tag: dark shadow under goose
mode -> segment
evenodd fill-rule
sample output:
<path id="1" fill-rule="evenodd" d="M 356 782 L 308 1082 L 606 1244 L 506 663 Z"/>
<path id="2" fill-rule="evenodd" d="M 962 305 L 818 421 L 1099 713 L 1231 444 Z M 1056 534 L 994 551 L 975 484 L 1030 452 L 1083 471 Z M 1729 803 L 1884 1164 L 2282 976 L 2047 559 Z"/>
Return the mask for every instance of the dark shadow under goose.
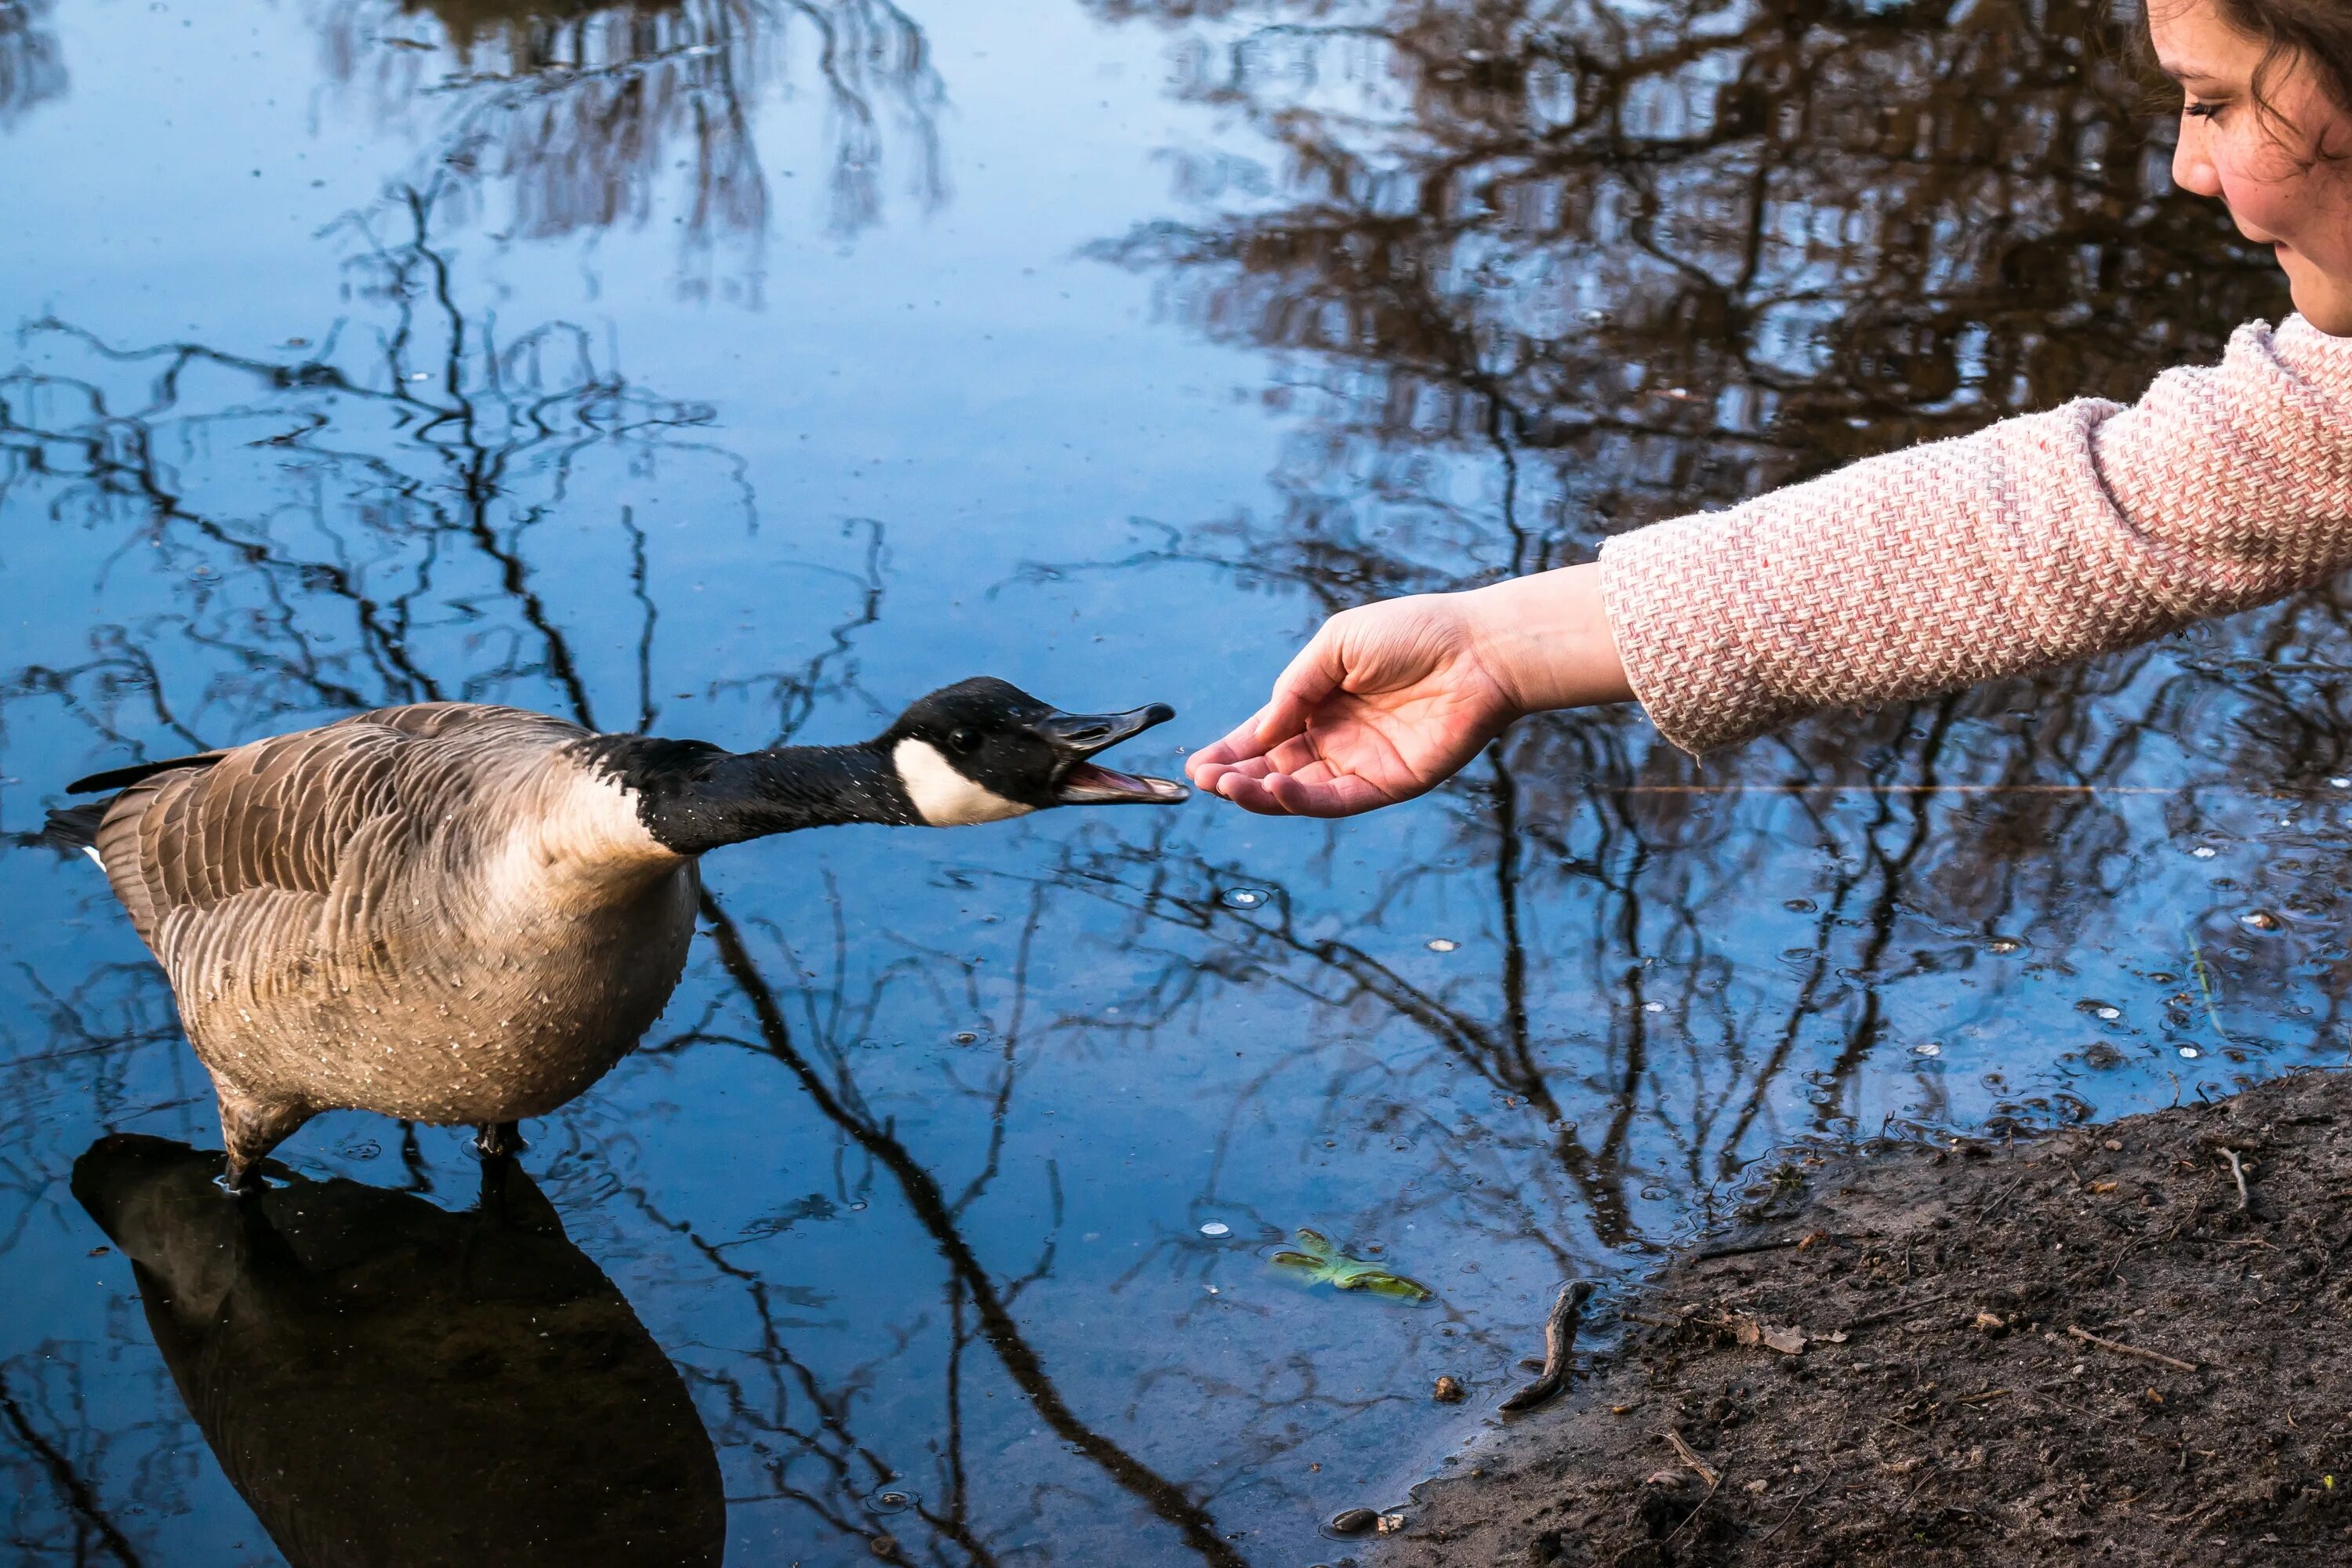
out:
<path id="1" fill-rule="evenodd" d="M 615 1287 L 565 1236 L 555 1211 L 513 1161 L 485 1162 L 480 1206 L 454 1214 L 418 1197 L 341 1180 L 291 1180 L 241 1205 L 223 1203 L 215 1183 L 224 1157 L 155 1137 L 120 1134 L 100 1140 L 75 1163 L 73 1194 L 131 1262 L 150 1326 L 176 1386 L 226 1472 L 295 1568 L 428 1568 L 441 1564 L 714 1568 L 723 1558 L 725 1511 L 719 1463 L 681 1379 Z"/>
<path id="2" fill-rule="evenodd" d="M 802 828 L 856 823 L 950 826 L 996 821 L 1057 805 L 1180 802 L 1182 786 L 1097 766 L 1095 754 L 1173 715 L 1161 704 L 1104 716 L 1065 714 L 999 680 L 981 679 L 930 693 L 865 743 L 732 753 L 704 742 L 606 734 L 524 710 L 443 702 L 382 710 L 225 751 L 120 769 L 77 782 L 70 792 L 118 791 L 110 800 L 52 815 L 52 837 L 88 847 L 170 978 L 186 1034 L 217 1090 L 231 1187 L 247 1188 L 255 1163 L 316 1113 L 350 1107 L 434 1124 L 481 1126 L 487 1152 L 506 1146 L 517 1122 L 570 1100 L 620 1060 L 657 1017 L 680 977 L 698 914 L 698 857 L 715 847 Z"/>

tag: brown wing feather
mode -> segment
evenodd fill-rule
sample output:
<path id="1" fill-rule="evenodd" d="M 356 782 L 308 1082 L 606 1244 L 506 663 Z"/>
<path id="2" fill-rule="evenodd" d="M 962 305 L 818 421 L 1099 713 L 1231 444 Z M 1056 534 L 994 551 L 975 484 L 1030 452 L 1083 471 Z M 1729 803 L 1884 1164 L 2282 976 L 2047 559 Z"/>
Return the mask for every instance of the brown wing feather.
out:
<path id="1" fill-rule="evenodd" d="M 208 769 L 167 771 L 132 784 L 118 796 L 99 829 L 96 847 L 111 883 L 141 934 L 171 968 L 169 947 L 227 934 L 203 930 L 207 910 L 236 924 L 259 917 L 252 895 L 279 893 L 316 906 L 334 886 L 338 868 L 355 845 L 443 820 L 467 797 L 477 762 L 512 758 L 512 747 L 551 748 L 588 734 L 580 725 L 521 710 L 458 703 L 429 703 L 373 711 L 228 750 Z"/>

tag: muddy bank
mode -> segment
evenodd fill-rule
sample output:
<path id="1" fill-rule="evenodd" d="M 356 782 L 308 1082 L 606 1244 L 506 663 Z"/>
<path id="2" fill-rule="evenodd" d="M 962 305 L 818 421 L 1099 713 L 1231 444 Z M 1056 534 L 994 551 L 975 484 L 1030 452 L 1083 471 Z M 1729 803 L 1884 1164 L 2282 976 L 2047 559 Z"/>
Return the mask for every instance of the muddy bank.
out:
<path id="1" fill-rule="evenodd" d="M 1353 1549 L 1381 1568 L 1818 1564 L 2343 1563 L 2352 1555 L 2352 1078 L 2331 1072 L 2295 1076 L 2207 1107 L 2179 1108 L 2004 1146 L 1887 1150 L 1795 1172 L 1776 1216 L 1674 1264 L 1650 1290 L 1619 1308 L 1624 1340 L 1558 1402 L 1493 1437 L 1456 1478 L 1425 1487 L 1397 1532 Z"/>

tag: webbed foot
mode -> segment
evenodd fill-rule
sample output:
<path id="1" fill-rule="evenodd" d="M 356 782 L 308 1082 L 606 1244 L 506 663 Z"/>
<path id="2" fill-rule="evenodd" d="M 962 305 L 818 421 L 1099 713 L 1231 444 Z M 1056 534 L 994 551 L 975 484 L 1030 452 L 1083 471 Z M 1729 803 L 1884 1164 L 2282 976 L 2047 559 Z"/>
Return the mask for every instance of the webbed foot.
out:
<path id="1" fill-rule="evenodd" d="M 240 1164 L 232 1158 L 220 1174 L 214 1179 L 214 1184 L 233 1201 L 256 1197 L 267 1191 L 267 1184 L 257 1168 L 257 1163 Z"/>
<path id="2" fill-rule="evenodd" d="M 476 1152 L 485 1159 L 497 1159 L 510 1156 L 529 1147 L 520 1135 L 519 1121 L 510 1121 L 479 1124 L 475 1143 Z"/>

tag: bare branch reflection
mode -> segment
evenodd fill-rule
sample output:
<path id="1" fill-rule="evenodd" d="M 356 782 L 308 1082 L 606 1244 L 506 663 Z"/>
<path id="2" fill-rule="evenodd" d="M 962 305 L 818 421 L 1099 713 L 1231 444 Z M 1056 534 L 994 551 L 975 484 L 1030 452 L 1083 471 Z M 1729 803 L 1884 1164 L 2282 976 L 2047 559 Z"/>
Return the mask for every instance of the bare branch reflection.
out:
<path id="1" fill-rule="evenodd" d="M 55 0 L 0 0 L 0 134 L 12 130 L 36 107 L 64 96 L 68 79 L 58 42 L 50 22 Z"/>
<path id="2" fill-rule="evenodd" d="M 508 335 L 463 303 L 463 285 L 432 233 L 448 193 L 441 187 L 354 218 L 339 235 L 363 314 L 286 358 L 181 342 L 130 349 L 62 321 L 35 321 L 26 339 L 61 365 L 0 378 L 0 506 L 107 541 L 100 602 L 123 607 L 91 628 L 88 659 L 26 665 L 0 682 L 0 714 L 13 738 L 68 747 L 207 744 L 362 706 L 445 695 L 527 702 L 595 723 L 616 693 L 642 728 L 684 700 L 742 710 L 786 739 L 820 711 L 871 707 L 856 685 L 856 640 L 881 616 L 887 558 L 879 524 L 861 521 L 771 551 L 799 584 L 801 660 L 672 696 L 663 635 L 664 542 L 684 510 L 699 527 L 759 521 L 740 460 L 709 439 L 709 410 L 655 395 L 609 369 L 586 333 L 562 321 Z M 730 1468 L 756 1460 L 766 1484 L 730 1489 L 737 1507 L 791 1506 L 795 1525 L 891 1560 L 995 1563 L 1023 1521 L 1122 1490 L 1202 1562 L 1242 1563 L 1202 1501 L 1081 1411 L 1092 1392 L 1065 1392 L 1018 1314 L 1026 1291 L 1055 1278 L 1058 1217 L 1012 1270 L 992 1264 L 965 1225 L 999 1183 L 1020 1074 L 1023 1002 L 978 1082 L 951 1063 L 944 1087 L 980 1110 L 969 1173 L 950 1184 L 933 1166 L 965 1155 L 956 1142 L 920 1157 L 864 1083 L 856 1043 L 927 1012 L 956 1016 L 983 1005 L 973 964 L 911 944 L 869 966 L 833 890 L 833 967 L 823 984 L 777 986 L 764 967 L 798 962 L 772 920 L 705 901 L 716 963 L 698 965 L 679 1000 L 690 1026 L 640 1053 L 656 1064 L 712 1045 L 746 1046 L 785 1067 L 791 1095 L 831 1131 L 849 1191 L 803 1206 L 812 1222 L 887 1189 L 927 1239 L 942 1270 L 929 1297 L 911 1276 L 892 1285 L 882 1321 L 857 1324 L 861 1360 L 840 1365 L 826 1293 L 768 1276 L 766 1258 L 793 1220 L 735 1236 L 682 1216 L 614 1167 L 632 1141 L 557 1131 L 548 1191 L 622 1200 L 704 1281 L 704 1311 L 748 1314 L 757 1336 L 738 1356 L 683 1358 Z M 127 1100 L 121 1083 L 159 1076 L 136 1052 L 159 1045 L 184 1078 L 167 996 L 149 965 L 121 963 L 52 990 L 46 1045 L 12 1044 L 4 1073 L 15 1106 L 85 1103 L 102 1124 L 161 1116 L 201 1140 L 202 1086 L 181 1083 L 164 1102 Z M 8 1459 L 57 1531 L 90 1528 L 91 1510 L 129 1499 L 143 1521 L 169 1500 L 136 1464 L 78 1480 L 94 1502 L 42 1479 L 55 1437 Z M 983 1434 L 971 1433 L 973 1382 L 1003 1385 L 1058 1439 L 1055 1497 L 1024 1496 L 1037 1480 L 966 1463 L 969 1448 L 995 1451 L 1012 1401 L 988 1405 Z M 858 1434 L 878 1383 L 944 1425 L 932 1437 L 894 1417 L 887 1443 Z M 58 1173 L 22 1171 L 13 1224 L 49 1223 Z M 896 1512 L 876 1512 L 876 1495 L 935 1463 L 939 1479 Z M 412 1190 L 429 1185 L 429 1156 L 402 1130 Z M 375 1159 L 382 1147 L 370 1136 L 338 1147 L 341 1160 Z M 166 1402 L 143 1425 L 185 1430 Z M 786 1024 L 786 997 L 806 1009 L 800 1027 Z M 763 931 L 777 957 L 753 956 Z"/>
<path id="3" fill-rule="evenodd" d="M 936 210 L 948 194 L 937 122 L 946 96 L 920 25 L 889 0 L 632 0 L 551 6 L 537 0 L 320 0 L 319 24 L 331 74 L 363 92 L 382 121 L 417 124 L 432 140 L 430 165 L 478 202 L 502 189 L 507 209 L 495 219 L 508 237 L 541 239 L 649 223 L 663 209 L 678 216 L 688 293 L 705 296 L 722 286 L 757 302 L 763 246 L 774 209 L 774 176 L 762 164 L 755 128 L 764 96 L 793 92 L 805 76 L 822 96 L 826 225 L 851 237 L 883 221 L 886 164 L 904 158 L 908 188 L 920 211 Z M 722 282 L 712 273 L 714 246 L 744 245 L 744 273 Z"/>
<path id="4" fill-rule="evenodd" d="M 2214 355 L 2237 322 L 2285 306 L 2274 268 L 2235 238 L 2219 208 L 2173 191 L 2096 5 L 1846 8 L 1374 0 L 1255 11 L 1104 0 L 1101 16 L 1164 28 L 1181 93 L 1242 117 L 1279 151 L 1271 167 L 1221 153 L 1174 159 L 1185 216 L 1140 226 L 1097 253 L 1156 279 L 1165 309 L 1213 340 L 1270 353 L 1288 437 L 1272 515 L 1141 526 L 1133 549 L 1032 567 L 1031 584 L 1096 574 L 1188 573 L 1330 612 L 1377 595 L 1461 586 L 1586 557 L 1608 532 L 1732 500 L 1854 458 L 2088 393 L 2130 398 L 2165 364 Z M 1540 1244 L 1566 1268 L 1584 1248 L 1642 1245 L 1779 1142 L 1890 1125 L 2033 1124 L 2089 1114 L 2074 1079 L 2134 1058 L 2162 1085 L 2164 1058 L 2219 1058 L 2243 1077 L 2325 1047 L 2342 986 L 2230 930 L 2231 993 L 2266 1009 L 2271 1028 L 2224 1039 L 2196 1032 L 2183 981 L 2197 937 L 2147 948 L 2136 923 L 2196 898 L 2207 937 L 2256 894 L 2231 881 L 2189 887 L 2189 846 L 2262 830 L 2261 779 L 2307 797 L 2346 766 L 2347 602 L 2334 587 L 2152 649 L 1888 713 L 1809 724 L 1700 773 L 1623 712 L 1560 716 L 1523 725 L 1455 784 L 1424 826 L 1386 828 L 1377 876 L 1318 868 L 1304 887 L 1169 838 L 1080 853 L 1063 876 L 1129 912 L 1128 940 L 1163 955 L 1157 977 L 1087 1027 L 1161 1033 L 1237 994 L 1286 986 L 1362 1047 L 1330 1064 L 1318 1131 L 1372 1138 L 1423 1125 L 1429 1215 L 1474 1210 L 1497 1246 Z M 2118 949 L 2140 956 L 2131 1010 L 2092 997 L 2040 1082 L 1992 1070 L 1957 1094 L 1951 1060 L 2039 982 L 2114 968 Z M 2290 854 L 2264 858 L 2260 899 L 2335 931 L 2345 841 L 2339 814 L 2313 811 Z M 1441 984 L 1397 929 L 1464 936 Z M 1268 905 L 1234 910 L 1221 889 L 1273 884 Z M 1299 1092 L 1295 1071 L 1251 1086 L 1268 1103 Z"/>

